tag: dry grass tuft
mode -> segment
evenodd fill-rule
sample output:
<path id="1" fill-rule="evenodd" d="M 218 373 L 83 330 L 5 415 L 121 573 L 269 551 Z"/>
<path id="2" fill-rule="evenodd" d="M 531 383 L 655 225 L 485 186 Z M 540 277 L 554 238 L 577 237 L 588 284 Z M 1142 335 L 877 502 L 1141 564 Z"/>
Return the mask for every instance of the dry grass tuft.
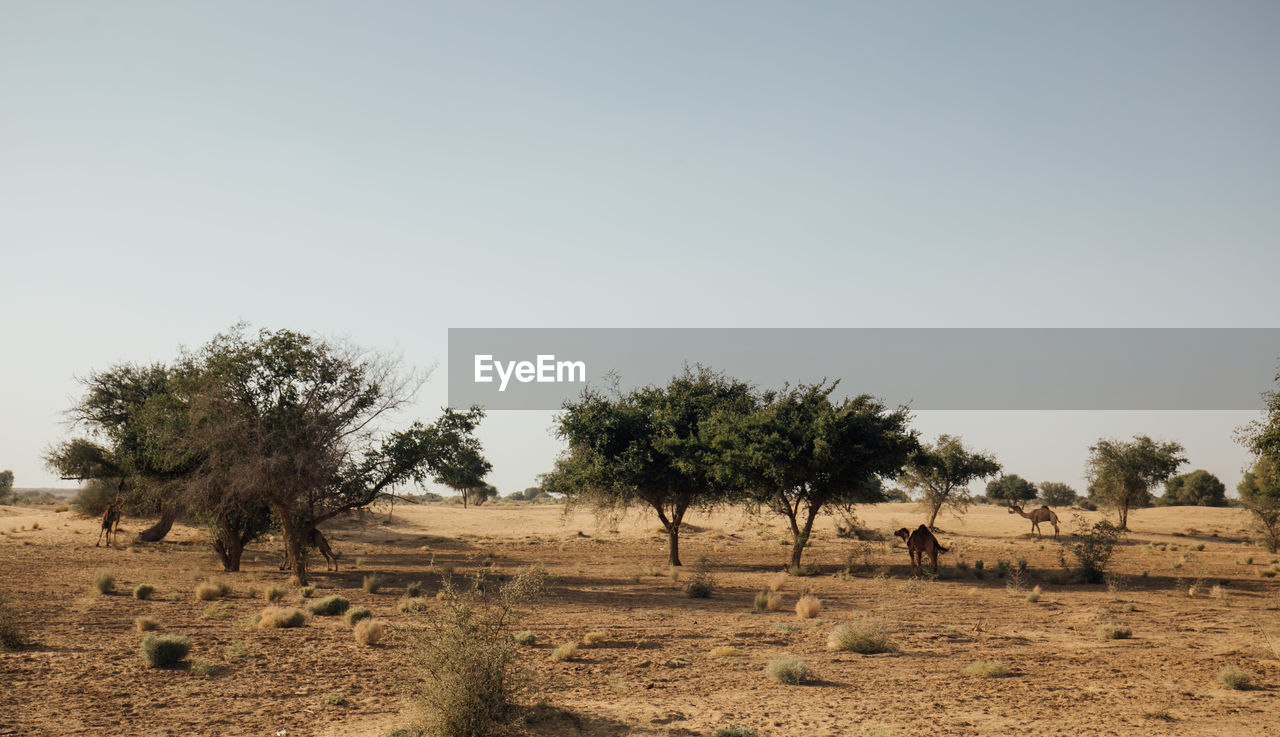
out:
<path id="1" fill-rule="evenodd" d="M 607 633 L 600 631 L 593 631 L 585 634 L 582 639 L 582 644 L 588 646 L 592 646 L 604 641 L 607 639 Z"/>
<path id="2" fill-rule="evenodd" d="M 185 636 L 171 634 L 158 636 L 153 634 L 149 634 L 142 640 L 141 651 L 143 659 L 150 667 L 157 668 L 171 667 L 183 660 L 188 654 L 190 650 L 190 640 Z"/>
<path id="3" fill-rule="evenodd" d="M 105 570 L 99 570 L 93 575 L 92 583 L 93 589 L 97 591 L 100 595 L 107 595 L 113 593 L 115 589 L 116 581 L 115 575 L 113 571 Z"/>
<path id="4" fill-rule="evenodd" d="M 890 639 L 882 623 L 870 620 L 860 622 L 841 624 L 832 629 L 828 636 L 827 646 L 829 650 L 851 652 L 862 654 L 875 654 L 895 651 L 896 647 Z"/>
<path id="5" fill-rule="evenodd" d="M 738 649 L 731 646 L 719 646 L 709 650 L 709 655 L 714 658 L 725 658 L 740 657 L 741 653 Z"/>
<path id="6" fill-rule="evenodd" d="M 806 594 L 797 601 L 795 608 L 798 617 L 802 619 L 812 619 L 821 611 L 822 605 L 819 598 L 810 594 Z"/>
<path id="7" fill-rule="evenodd" d="M 134 588 L 133 594 L 134 598 L 140 600 L 147 600 L 154 592 L 154 587 L 148 584 L 140 584 Z"/>
<path id="8" fill-rule="evenodd" d="M 969 674 L 985 678 L 995 678 L 1008 676 L 1010 672 L 1008 668 L 997 661 L 978 661 L 965 668 L 965 672 Z"/>
<path id="9" fill-rule="evenodd" d="M 353 627 L 359 622 L 363 620 L 372 618 L 372 613 L 367 607 L 355 607 L 348 610 L 344 616 L 344 621 L 347 626 Z"/>
<path id="10" fill-rule="evenodd" d="M 346 598 L 339 595 L 332 595 L 316 601 L 308 605 L 307 610 L 312 614 L 318 616 L 338 616 L 346 612 L 350 605 L 349 601 Z"/>
<path id="11" fill-rule="evenodd" d="M 806 663 L 794 657 L 785 656 L 769 660 L 765 668 L 765 675 L 772 680 L 785 685 L 800 685 L 813 676 Z"/>
<path id="12" fill-rule="evenodd" d="M 1041 587 L 1037 585 L 1029 592 L 1025 595 L 1025 601 L 1032 603 L 1038 602 L 1042 594 Z"/>
<path id="13" fill-rule="evenodd" d="M 517 644 L 525 646 L 532 646 L 536 644 L 536 636 L 531 630 L 525 630 L 514 634 L 513 639 Z"/>
<path id="14" fill-rule="evenodd" d="M 228 596 L 231 592 L 230 588 L 227 584 L 219 582 L 208 581 L 198 584 L 195 590 L 195 596 L 198 600 L 205 601 L 212 601 L 221 597 Z"/>
<path id="15" fill-rule="evenodd" d="M 421 614 L 427 612 L 429 608 L 427 600 L 421 597 L 413 597 L 411 598 L 402 598 L 397 605 L 397 610 L 402 613 L 407 614 Z"/>
<path id="16" fill-rule="evenodd" d="M 778 572 L 773 575 L 769 582 L 768 587 L 770 591 L 778 592 L 782 590 L 786 584 L 790 576 L 785 572 Z"/>
<path id="17" fill-rule="evenodd" d="M 141 632 L 153 631 L 159 628 L 159 622 L 153 618 L 144 616 L 139 616 L 134 619 L 134 626 L 136 631 Z"/>
<path id="18" fill-rule="evenodd" d="M 423 585 L 421 581 L 415 581 L 417 582 L 412 582 L 406 585 L 406 590 L 405 595 L 410 598 L 419 597 L 422 592 Z"/>
<path id="19" fill-rule="evenodd" d="M 575 642 L 562 645 L 554 649 L 550 656 L 553 661 L 560 662 L 572 661 L 577 659 L 579 652 L 578 644 Z"/>
<path id="20" fill-rule="evenodd" d="M 1217 676 L 1218 681 L 1228 688 L 1235 690 L 1245 690 L 1250 687 L 1252 680 L 1252 676 L 1248 673 L 1234 666 L 1228 666 L 1222 667 Z"/>
<path id="21" fill-rule="evenodd" d="M 1131 627 L 1115 624 L 1100 626 L 1097 630 L 1097 635 L 1103 640 L 1129 639 L 1132 635 Z"/>
<path id="22" fill-rule="evenodd" d="M 303 625 L 306 618 L 305 613 L 299 609 L 288 607 L 269 607 L 258 615 L 256 626 L 260 628 L 295 628 Z"/>
<path id="23" fill-rule="evenodd" d="M 366 593 L 375 594 L 379 592 L 382 587 L 386 585 L 386 578 L 376 574 L 366 575 L 363 579 L 363 588 Z"/>
<path id="24" fill-rule="evenodd" d="M 353 633 L 355 639 L 357 643 L 367 646 L 373 646 L 378 644 L 383 636 L 384 630 L 382 623 L 370 618 L 360 619 L 354 628 Z"/>
<path id="25" fill-rule="evenodd" d="M 265 591 L 264 596 L 265 600 L 270 603 L 274 603 L 282 601 L 287 592 L 285 588 L 278 586 L 271 586 Z"/>

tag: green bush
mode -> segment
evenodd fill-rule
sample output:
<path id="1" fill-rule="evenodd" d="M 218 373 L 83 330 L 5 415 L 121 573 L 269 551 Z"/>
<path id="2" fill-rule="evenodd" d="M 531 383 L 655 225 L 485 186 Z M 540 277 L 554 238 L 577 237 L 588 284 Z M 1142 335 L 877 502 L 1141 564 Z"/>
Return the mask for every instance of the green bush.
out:
<path id="1" fill-rule="evenodd" d="M 709 598 L 713 593 L 716 585 L 711 570 L 711 563 L 704 555 L 695 563 L 693 576 L 685 588 L 686 594 L 691 598 Z"/>
<path id="2" fill-rule="evenodd" d="M 147 584 L 140 584 L 134 588 L 133 594 L 134 598 L 140 600 L 145 600 L 149 598 L 154 591 L 154 587 Z"/>
<path id="3" fill-rule="evenodd" d="M 346 598 L 339 595 L 332 595 L 316 601 L 309 604 L 307 608 L 310 613 L 317 616 L 338 616 L 346 612 L 350 605 L 349 601 Z"/>
<path id="4" fill-rule="evenodd" d="M 141 653 L 144 660 L 150 667 L 157 668 L 170 667 L 185 659 L 190 650 L 190 642 L 188 637 L 174 634 L 158 635 L 149 634 L 143 640 L 141 646 Z"/>
<path id="5" fill-rule="evenodd" d="M 1078 535 L 1079 541 L 1071 544 L 1067 547 L 1078 562 L 1076 572 L 1085 583 L 1101 583 L 1105 580 L 1107 569 L 1115 547 L 1123 533 L 1120 528 L 1105 519 L 1083 529 Z"/>
<path id="6" fill-rule="evenodd" d="M 415 659 L 423 684 L 417 694 L 428 732 L 441 737 L 470 737 L 501 732 L 517 717 L 516 699 L 530 681 L 519 676 L 516 666 L 523 652 L 514 639 L 511 626 L 518 613 L 517 607 L 533 601 L 543 593 L 546 574 L 534 567 L 517 575 L 499 589 L 497 596 L 484 596 L 479 578 L 468 592 L 460 591 L 451 579 L 445 579 L 442 590 L 443 606 L 426 612 L 428 628 L 418 644 Z"/>
<path id="7" fill-rule="evenodd" d="M 348 610 L 344 617 L 344 621 L 348 627 L 354 627 L 356 623 L 363 619 L 371 618 L 373 616 L 371 611 L 365 607 L 355 607 Z"/>
<path id="8" fill-rule="evenodd" d="M 794 657 L 786 656 L 772 659 L 768 662 L 765 668 L 765 673 L 768 678 L 784 685 L 798 685 L 803 683 L 812 676 L 806 663 Z"/>

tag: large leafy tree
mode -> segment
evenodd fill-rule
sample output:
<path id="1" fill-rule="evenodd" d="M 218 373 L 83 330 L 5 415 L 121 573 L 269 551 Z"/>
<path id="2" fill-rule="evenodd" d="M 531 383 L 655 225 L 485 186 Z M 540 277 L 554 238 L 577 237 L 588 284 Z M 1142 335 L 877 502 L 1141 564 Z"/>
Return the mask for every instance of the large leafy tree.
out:
<path id="1" fill-rule="evenodd" d="M 723 413 L 739 415 L 751 410 L 754 392 L 748 384 L 703 366 L 687 367 L 665 386 L 647 386 L 624 393 L 615 386 L 608 392 L 586 389 L 577 399 L 566 402 L 556 424 L 557 435 L 568 442 L 568 449 L 557 461 L 555 470 L 543 477 L 543 489 L 564 494 L 571 504 L 584 504 L 604 513 L 638 507 L 652 509 L 668 535 L 668 563 L 679 567 L 679 534 L 689 509 L 711 507 L 729 498 L 733 488 L 712 474 L 714 452 L 710 449 L 705 426 L 712 416 Z"/>
<path id="2" fill-rule="evenodd" d="M 944 434 L 932 445 L 925 445 L 912 458 L 903 480 L 903 485 L 922 494 L 922 502 L 928 514 L 927 526 L 933 528 L 940 511 L 945 505 L 962 514 L 967 508 L 971 500 L 968 491 L 969 484 L 994 475 L 1001 470 L 1001 466 L 992 455 L 966 449 L 960 438 Z"/>
<path id="3" fill-rule="evenodd" d="M 1075 504 L 1078 500 L 1078 495 L 1074 488 L 1065 483 L 1059 482 L 1046 481 L 1038 484 L 1039 498 L 1045 504 L 1051 506 L 1069 506 Z"/>
<path id="4" fill-rule="evenodd" d="M 1253 515 L 1255 522 L 1271 553 L 1280 552 L 1280 467 L 1269 455 L 1259 457 L 1251 469 L 1247 471 L 1237 488 L 1244 507 Z"/>
<path id="5" fill-rule="evenodd" d="M 1127 518 L 1130 508 L 1146 506 L 1151 503 L 1151 488 L 1169 479 L 1186 460 L 1183 447 L 1175 442 L 1158 442 L 1145 435 L 1135 435 L 1131 441 L 1100 439 L 1090 450 L 1087 469 L 1092 494 L 1104 505 L 1118 511 L 1120 530 L 1127 530 Z"/>
<path id="6" fill-rule="evenodd" d="M 1171 477 L 1165 483 L 1165 492 L 1159 503 L 1163 505 L 1196 506 L 1205 506 L 1222 507 L 1227 505 L 1225 484 L 1214 475 L 1206 470 L 1198 469 L 1193 471 Z"/>
<path id="7" fill-rule="evenodd" d="M 0 503 L 4 503 L 12 491 L 14 484 L 14 473 L 10 470 L 0 471 Z"/>
<path id="8" fill-rule="evenodd" d="M 1009 474 L 993 480 L 988 483 L 986 489 L 986 497 L 992 502 L 1024 502 L 1034 500 L 1038 491 L 1036 485 L 1015 474 Z"/>
<path id="9" fill-rule="evenodd" d="M 892 410 L 868 394 L 839 400 L 832 399 L 838 381 L 795 386 L 762 395 L 756 409 L 749 413 L 720 413 L 709 425 L 719 478 L 729 485 L 743 487 L 757 503 L 786 518 L 793 536 L 791 567 L 798 568 L 819 514 L 849 504 L 884 501 L 882 481 L 897 478 L 912 454 L 920 448 L 915 434 L 909 427 L 909 413 L 905 406 Z"/>
<path id="10" fill-rule="evenodd" d="M 417 386 L 415 377 L 400 374 L 395 363 L 348 346 L 334 344 L 291 331 L 260 331 L 254 336 L 239 328 L 213 338 L 196 356 L 204 370 L 193 394 L 185 451 L 201 460 L 195 476 L 243 505 L 264 503 L 278 519 L 297 580 L 307 581 L 305 545 L 318 524 L 341 514 L 368 506 L 393 486 L 441 475 L 460 481 L 469 467 L 481 476 L 488 471 L 488 463 L 474 464 L 482 451 L 474 433 L 484 413 L 476 407 L 464 412 L 448 410 L 433 424 L 414 423 L 405 430 L 386 432 L 379 424 L 410 401 Z"/>

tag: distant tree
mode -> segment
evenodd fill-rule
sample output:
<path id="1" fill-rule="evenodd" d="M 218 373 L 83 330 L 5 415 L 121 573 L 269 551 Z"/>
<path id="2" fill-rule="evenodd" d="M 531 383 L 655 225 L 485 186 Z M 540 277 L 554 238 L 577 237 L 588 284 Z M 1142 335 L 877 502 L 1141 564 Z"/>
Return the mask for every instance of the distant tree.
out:
<path id="1" fill-rule="evenodd" d="M 1037 487 L 1032 483 L 1015 474 L 1002 476 L 989 482 L 986 488 L 986 498 L 994 503 L 1003 502 L 1025 502 L 1035 499 L 1037 494 Z"/>
<path id="2" fill-rule="evenodd" d="M 963 514 L 971 500 L 968 493 L 968 484 L 992 476 L 999 472 L 1001 467 L 992 455 L 966 450 L 960 438 L 944 434 L 931 446 L 926 444 L 911 460 L 902 482 L 906 488 L 923 493 L 922 502 L 928 513 L 928 526 L 932 528 L 941 509 L 945 506 L 950 507 L 959 514 Z"/>
<path id="3" fill-rule="evenodd" d="M 1247 471 L 1237 488 L 1243 505 L 1253 517 L 1256 525 L 1271 553 L 1280 552 L 1280 466 L 1267 455 L 1259 457 L 1251 469 Z"/>
<path id="4" fill-rule="evenodd" d="M 911 502 L 911 498 L 905 491 L 897 487 L 884 489 L 884 502 L 901 503 Z"/>
<path id="5" fill-rule="evenodd" d="M 565 402 L 556 425 L 557 435 L 568 442 L 568 450 L 557 460 L 555 469 L 541 478 L 543 490 L 564 494 L 570 505 L 585 505 L 605 514 L 635 507 L 649 508 L 655 513 L 668 536 L 668 563 L 679 567 L 679 535 L 686 513 L 692 508 L 708 508 L 728 500 L 733 488 L 712 476 L 712 453 L 703 426 L 715 413 L 745 413 L 753 406 L 753 392 L 749 384 L 699 365 L 674 377 L 666 386 L 649 386 L 623 393 L 615 386 L 608 394 L 587 388 L 578 399 Z"/>
<path id="6" fill-rule="evenodd" d="M 1237 429 L 1237 440 L 1247 447 L 1257 457 L 1268 457 L 1274 462 L 1280 462 L 1280 389 L 1265 391 L 1262 395 L 1264 402 L 1264 417 Z M 1280 386 L 1280 372 L 1275 375 L 1275 382 Z"/>
<path id="7" fill-rule="evenodd" d="M 14 473 L 10 470 L 0 471 L 0 504 L 6 503 L 8 498 L 14 487 Z"/>
<path id="8" fill-rule="evenodd" d="M 1165 492 L 1160 501 L 1161 505 L 1227 507 L 1226 487 L 1214 474 L 1202 469 L 1197 470 L 1171 477 L 1165 483 Z"/>
<path id="9" fill-rule="evenodd" d="M 831 399 L 837 382 L 822 382 L 763 394 L 756 410 L 745 414 L 718 414 L 709 425 L 717 455 L 718 477 L 731 486 L 746 489 L 755 502 L 786 518 L 793 536 L 791 568 L 798 569 L 818 514 L 853 504 L 883 501 L 882 481 L 898 478 L 912 454 L 920 450 L 916 434 L 908 428 L 909 414 L 905 406 L 892 411 L 869 394 L 835 401 Z"/>
<path id="10" fill-rule="evenodd" d="M 1090 449 L 1087 470 L 1091 484 L 1091 491 L 1101 504 L 1116 510 L 1119 515 L 1119 530 L 1127 530 L 1127 517 L 1131 508 L 1151 505 L 1150 489 L 1172 476 L 1180 465 L 1186 463 L 1183 446 L 1175 442 L 1159 443 L 1144 435 L 1135 435 L 1132 441 L 1101 439 Z"/>
<path id="11" fill-rule="evenodd" d="M 1070 506 L 1078 502 L 1078 494 L 1073 488 L 1065 483 L 1046 481 L 1039 484 L 1039 497 L 1044 504 L 1051 506 Z"/>

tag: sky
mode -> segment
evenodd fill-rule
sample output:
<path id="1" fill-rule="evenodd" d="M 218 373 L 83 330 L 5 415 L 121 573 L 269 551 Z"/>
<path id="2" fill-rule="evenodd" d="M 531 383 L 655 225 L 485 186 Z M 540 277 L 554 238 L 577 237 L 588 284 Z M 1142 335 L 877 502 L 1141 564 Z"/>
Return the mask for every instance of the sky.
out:
<path id="1" fill-rule="evenodd" d="M 77 378 L 122 362 L 164 361 L 240 321 L 340 338 L 400 356 L 407 368 L 439 367 L 400 422 L 434 417 L 445 402 L 446 330 L 451 327 L 1277 327 L 1280 259 L 1280 5 L 1269 2 L 490 2 L 0 2 L 0 467 L 14 470 L 18 487 L 65 485 L 42 468 L 41 453 L 68 434 L 63 413 L 81 393 Z M 928 438 L 947 431 L 996 454 L 1010 473 L 1080 485 L 1089 443 L 1139 432 L 1184 443 L 1193 467 L 1208 468 L 1233 487 L 1248 459 L 1231 432 L 1254 414 L 1238 412 L 918 412 L 916 425 Z M 548 412 L 492 412 L 480 433 L 503 493 L 531 486 L 559 452 Z"/>

